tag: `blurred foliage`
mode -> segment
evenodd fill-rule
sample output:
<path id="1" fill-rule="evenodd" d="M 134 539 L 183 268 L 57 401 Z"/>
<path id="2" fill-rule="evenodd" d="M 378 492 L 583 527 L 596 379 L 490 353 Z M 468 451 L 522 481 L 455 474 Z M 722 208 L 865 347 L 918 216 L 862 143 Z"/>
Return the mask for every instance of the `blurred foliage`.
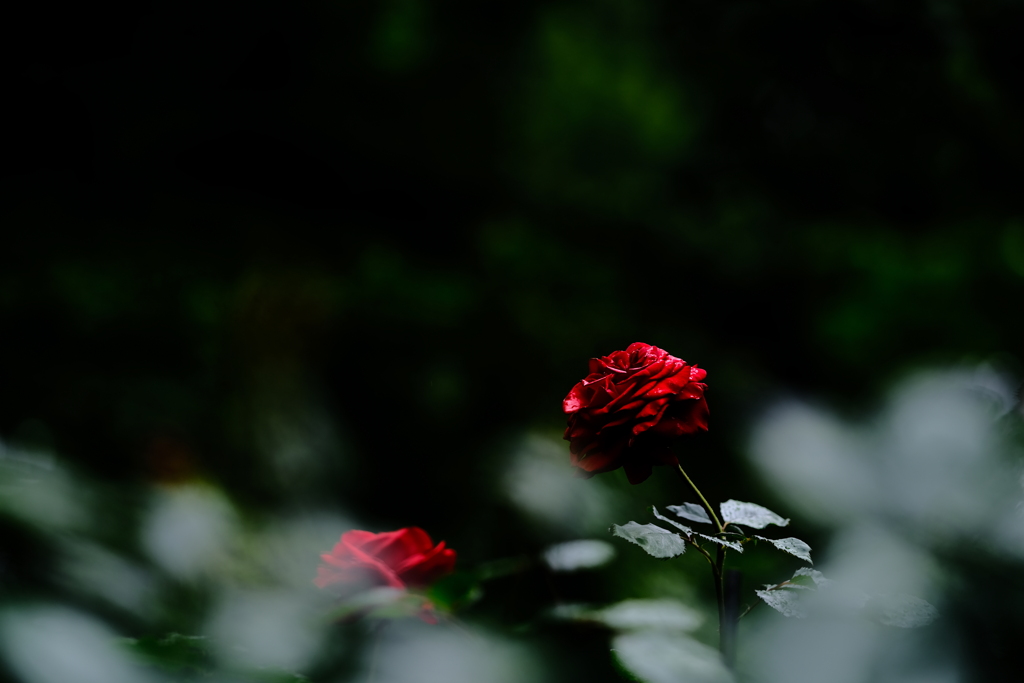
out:
<path id="1" fill-rule="evenodd" d="M 894 379 L 925 365 L 985 361 L 1019 375 L 1024 281 L 1024 221 L 1019 200 L 1022 170 L 1021 5 L 1010 2 L 633 1 L 484 3 L 427 1 L 273 3 L 219 3 L 22 5 L 5 42 L 9 111 L 4 150 L 0 290 L 0 441 L 27 452 L 56 454 L 105 501 L 104 543 L 130 554 L 145 490 L 202 481 L 221 488 L 249 523 L 331 509 L 374 531 L 416 524 L 456 548 L 465 564 L 538 554 L 544 546 L 643 516 L 645 506 L 684 502 L 679 482 L 666 470 L 634 489 L 617 473 L 591 481 L 609 518 L 541 523 L 510 500 L 505 483 L 527 431 L 558 439 L 562 396 L 586 371 L 586 359 L 644 340 L 707 368 L 713 429 L 685 446 L 687 469 L 711 499 L 757 500 L 794 519 L 794 532 L 817 548 L 825 530 L 797 516 L 749 470 L 741 456 L 750 423 L 780 394 L 814 395 L 861 413 Z M 490 624 L 531 621 L 555 600 L 602 602 L 639 597 L 709 600 L 699 556 L 653 570 L 625 551 L 605 572 L 551 577 L 536 569 L 491 580 L 471 609 Z M 46 595 L 52 550 L 33 523 L 4 518 L 3 581 L 14 594 Z M 603 642 L 559 630 L 565 643 L 584 639 L 570 665 L 609 681 Z M 743 558 L 751 587 L 793 572 L 786 559 Z M 207 599 L 182 587 L 160 626 L 183 629 L 200 618 L 181 616 Z M 121 614 L 130 635 L 157 637 Z"/>

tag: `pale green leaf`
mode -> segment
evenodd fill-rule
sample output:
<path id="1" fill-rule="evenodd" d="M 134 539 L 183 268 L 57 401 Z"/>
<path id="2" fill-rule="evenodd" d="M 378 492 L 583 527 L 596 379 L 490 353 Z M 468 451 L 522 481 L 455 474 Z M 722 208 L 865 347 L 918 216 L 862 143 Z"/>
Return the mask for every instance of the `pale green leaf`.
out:
<path id="1" fill-rule="evenodd" d="M 718 537 L 702 534 L 696 534 L 700 537 L 715 543 L 732 549 L 740 553 L 743 553 L 743 547 L 739 542 L 726 540 Z"/>
<path id="2" fill-rule="evenodd" d="M 620 665 L 637 679 L 645 683 L 730 683 L 734 680 L 724 665 L 719 652 L 691 638 L 672 633 L 648 630 L 621 634 L 615 637 L 612 642 L 613 652 Z"/>
<path id="3" fill-rule="evenodd" d="M 732 500 L 728 500 L 720 505 L 723 520 L 725 524 L 732 523 L 759 529 L 763 528 L 770 524 L 781 526 L 788 526 L 789 520 L 785 519 L 768 509 L 756 504 Z"/>
<path id="4" fill-rule="evenodd" d="M 935 607 L 923 599 L 904 594 L 883 594 L 872 596 L 865 608 L 866 615 L 882 624 L 902 628 L 915 628 L 928 625 L 937 619 L 939 614 Z"/>
<path id="5" fill-rule="evenodd" d="M 631 521 L 624 525 L 612 525 L 612 534 L 640 546 L 650 555 L 657 558 L 669 558 L 684 554 L 686 548 L 686 541 L 677 534 L 652 524 L 641 524 Z"/>
<path id="6" fill-rule="evenodd" d="M 707 513 L 703 507 L 699 505 L 691 503 L 684 503 L 680 505 L 671 505 L 667 506 L 668 510 L 680 517 L 691 521 L 710 524 L 712 523 Z"/>
<path id="7" fill-rule="evenodd" d="M 832 580 L 825 578 L 822 572 L 810 568 L 804 567 L 796 570 L 793 576 L 794 579 L 805 576 L 810 578 L 818 588 L 825 587 L 832 583 Z"/>
<path id="8" fill-rule="evenodd" d="M 811 547 L 801 540 L 796 538 L 791 537 L 782 539 L 771 539 L 754 535 L 757 539 L 768 542 L 777 548 L 812 564 L 810 554 Z"/>
<path id="9" fill-rule="evenodd" d="M 658 513 L 656 507 L 652 506 L 653 515 L 658 519 L 674 526 L 688 536 L 693 536 L 694 533 L 692 529 L 671 519 L 665 517 Z"/>
<path id="10" fill-rule="evenodd" d="M 803 597 L 800 589 L 805 587 L 796 586 L 761 590 L 754 591 L 765 603 L 785 616 L 795 618 L 803 618 L 807 616 L 807 612 L 803 602 Z"/>

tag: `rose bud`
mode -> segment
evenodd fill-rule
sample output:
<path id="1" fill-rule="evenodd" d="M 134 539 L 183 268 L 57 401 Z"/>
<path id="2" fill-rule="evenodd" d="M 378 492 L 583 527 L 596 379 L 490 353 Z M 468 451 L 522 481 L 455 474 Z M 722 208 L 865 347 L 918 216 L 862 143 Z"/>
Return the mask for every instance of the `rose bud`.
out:
<path id="1" fill-rule="evenodd" d="M 669 446 L 674 438 L 708 429 L 708 408 L 704 397 L 706 372 L 657 347 L 642 343 L 633 343 L 624 351 L 616 351 L 606 357 L 591 359 L 588 376 L 575 385 L 563 401 L 563 411 L 568 417 L 568 426 L 563 437 L 570 441 L 571 463 L 586 477 L 623 467 L 629 481 L 636 485 L 650 476 L 653 465 L 678 465 L 678 459 Z"/>

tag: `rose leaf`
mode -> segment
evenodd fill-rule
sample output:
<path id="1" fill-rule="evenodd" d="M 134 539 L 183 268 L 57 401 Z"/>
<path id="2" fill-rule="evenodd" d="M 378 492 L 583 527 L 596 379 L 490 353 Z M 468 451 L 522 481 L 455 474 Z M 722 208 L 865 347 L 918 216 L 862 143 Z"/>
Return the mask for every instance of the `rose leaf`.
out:
<path id="1" fill-rule="evenodd" d="M 694 533 L 692 529 L 671 519 L 665 517 L 658 513 L 656 507 L 652 506 L 653 515 L 658 519 L 674 526 L 688 536 L 692 536 Z"/>
<path id="2" fill-rule="evenodd" d="M 667 506 L 668 510 L 672 512 L 677 516 L 691 521 L 710 524 L 711 520 L 702 506 L 691 503 L 684 503 L 680 505 L 671 505 Z"/>
<path id="3" fill-rule="evenodd" d="M 799 577 L 808 577 L 812 580 L 816 587 L 822 588 L 827 586 L 832 583 L 832 580 L 825 578 L 822 572 L 807 567 L 803 567 L 796 570 L 792 580 L 797 581 Z"/>
<path id="4" fill-rule="evenodd" d="M 742 554 L 743 550 L 741 543 L 730 541 L 714 536 L 702 534 L 696 534 L 700 537 L 726 547 L 733 549 Z"/>
<path id="5" fill-rule="evenodd" d="M 752 503 L 729 500 L 719 505 L 724 523 L 733 523 L 760 529 L 770 524 L 781 526 L 787 526 L 790 521 L 761 506 Z"/>
<path id="6" fill-rule="evenodd" d="M 765 590 L 756 590 L 755 592 L 765 603 L 785 616 L 793 618 L 803 618 L 808 615 L 802 601 L 801 591 L 786 587 L 772 589 L 769 585 Z"/>
<path id="7" fill-rule="evenodd" d="M 686 549 L 686 541 L 677 534 L 652 524 L 641 524 L 631 521 L 624 525 L 612 525 L 612 534 L 640 546 L 651 556 L 663 559 L 682 555 Z"/>
<path id="8" fill-rule="evenodd" d="M 813 563 L 810 556 L 810 546 L 801 540 L 796 538 L 791 537 L 777 540 L 755 535 L 755 538 L 769 543 L 781 550 L 797 557 L 809 563 Z"/>

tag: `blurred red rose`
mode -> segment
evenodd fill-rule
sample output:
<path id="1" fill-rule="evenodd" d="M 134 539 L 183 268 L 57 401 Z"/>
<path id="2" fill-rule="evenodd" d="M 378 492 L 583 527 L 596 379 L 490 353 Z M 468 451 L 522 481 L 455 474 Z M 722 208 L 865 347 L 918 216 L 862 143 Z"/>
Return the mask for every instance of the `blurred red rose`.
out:
<path id="1" fill-rule="evenodd" d="M 401 589 L 409 587 L 425 587 L 437 579 L 453 571 L 456 558 L 456 551 L 446 548 L 443 541 L 435 546 L 426 532 L 415 526 L 388 532 L 378 533 L 356 530 L 345 532 L 330 553 L 321 555 L 322 561 L 314 583 L 321 588 L 335 587 L 346 591 L 354 589 L 384 586 Z"/>
<path id="2" fill-rule="evenodd" d="M 586 477 L 623 467 L 630 482 L 636 485 L 650 476 L 653 465 L 677 465 L 678 461 L 668 444 L 674 438 L 708 428 L 708 408 L 704 397 L 706 372 L 656 347 L 642 343 L 633 343 L 624 351 L 617 351 L 605 357 L 591 359 L 588 376 L 573 387 L 563 402 L 563 410 L 568 417 L 568 426 L 563 437 L 570 441 L 571 461 Z"/>

